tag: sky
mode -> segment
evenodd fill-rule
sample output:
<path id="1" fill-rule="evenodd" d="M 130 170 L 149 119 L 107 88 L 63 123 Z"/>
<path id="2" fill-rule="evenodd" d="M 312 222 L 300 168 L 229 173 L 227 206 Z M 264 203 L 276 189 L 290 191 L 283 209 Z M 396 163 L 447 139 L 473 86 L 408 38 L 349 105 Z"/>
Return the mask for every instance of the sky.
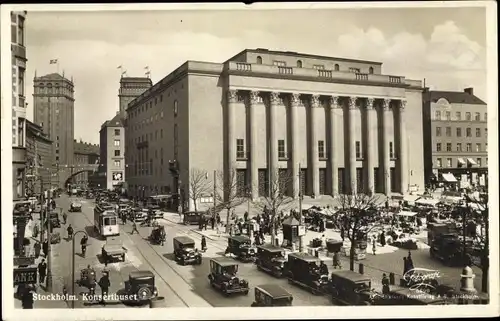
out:
<path id="1" fill-rule="evenodd" d="M 382 73 L 421 80 L 432 89 L 459 91 L 471 86 L 479 98 L 486 100 L 486 8 L 383 8 L 377 9 L 309 9 L 295 10 L 139 11 L 41 12 L 29 11 L 26 25 L 28 118 L 33 120 L 33 77 L 55 72 L 64 72 L 67 78 L 73 77 L 75 85 L 75 138 L 98 144 L 100 125 L 118 112 L 118 92 L 121 73 L 117 66 L 122 65 L 129 76 L 144 76 L 144 67 L 149 66 L 154 84 L 188 60 L 222 62 L 244 49 L 263 48 L 338 57 L 378 61 L 383 62 Z M 49 64 L 50 59 L 58 59 L 59 67 Z"/>

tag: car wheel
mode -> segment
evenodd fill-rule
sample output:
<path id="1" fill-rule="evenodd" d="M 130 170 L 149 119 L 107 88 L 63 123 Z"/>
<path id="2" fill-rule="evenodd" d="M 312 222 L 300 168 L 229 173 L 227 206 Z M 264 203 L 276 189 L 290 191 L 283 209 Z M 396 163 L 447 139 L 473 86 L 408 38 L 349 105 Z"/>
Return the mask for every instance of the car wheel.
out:
<path id="1" fill-rule="evenodd" d="M 249 294 L 249 290 L 247 290 L 243 292 L 245 293 L 243 294 L 248 295 Z"/>

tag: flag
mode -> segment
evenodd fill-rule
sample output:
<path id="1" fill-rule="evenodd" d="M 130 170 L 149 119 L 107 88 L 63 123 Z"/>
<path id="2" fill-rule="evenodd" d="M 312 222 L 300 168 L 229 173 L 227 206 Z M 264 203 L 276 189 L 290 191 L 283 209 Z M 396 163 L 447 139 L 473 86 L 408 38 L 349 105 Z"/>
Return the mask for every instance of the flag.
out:
<path id="1" fill-rule="evenodd" d="M 58 63 L 58 59 L 51 59 L 49 63 L 50 64 L 57 64 Z"/>
<path id="2" fill-rule="evenodd" d="M 143 68 L 146 70 L 149 70 L 149 66 L 147 66 Z"/>
<path id="3" fill-rule="evenodd" d="M 120 65 L 116 68 L 118 69 L 122 69 L 122 65 Z"/>
<path id="4" fill-rule="evenodd" d="M 122 75 L 125 75 L 127 71 L 125 69 L 123 72 L 122 70 Z"/>

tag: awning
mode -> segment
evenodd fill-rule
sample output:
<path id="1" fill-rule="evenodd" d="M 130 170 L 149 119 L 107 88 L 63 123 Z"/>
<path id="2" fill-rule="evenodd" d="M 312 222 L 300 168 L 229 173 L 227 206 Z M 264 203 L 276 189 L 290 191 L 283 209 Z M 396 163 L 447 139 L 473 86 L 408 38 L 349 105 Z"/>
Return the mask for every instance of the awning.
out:
<path id="1" fill-rule="evenodd" d="M 444 180 L 448 182 L 457 182 L 457 180 L 453 174 L 451 173 L 443 173 L 441 174 L 443 179 Z"/>
<path id="2" fill-rule="evenodd" d="M 417 214 L 416 212 L 402 211 L 396 214 L 399 216 L 403 216 L 410 217 L 416 216 Z"/>
<path id="3" fill-rule="evenodd" d="M 458 158 L 458 163 L 462 165 L 466 165 L 466 161 L 462 158 Z"/>
<path id="4" fill-rule="evenodd" d="M 417 205 L 432 206 L 436 206 L 439 202 L 440 204 L 440 200 L 429 198 L 421 198 L 417 200 L 416 199 L 415 204 Z"/>
<path id="5" fill-rule="evenodd" d="M 477 165 L 477 163 L 471 158 L 467 158 L 468 163 L 472 165 Z"/>

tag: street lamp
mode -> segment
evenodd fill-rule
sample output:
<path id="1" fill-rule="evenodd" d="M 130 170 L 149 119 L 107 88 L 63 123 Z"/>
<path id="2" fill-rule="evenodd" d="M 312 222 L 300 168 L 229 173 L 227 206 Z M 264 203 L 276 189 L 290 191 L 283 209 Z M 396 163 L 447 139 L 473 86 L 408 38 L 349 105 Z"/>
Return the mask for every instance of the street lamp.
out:
<path id="1" fill-rule="evenodd" d="M 77 234 L 82 233 L 86 236 L 88 237 L 88 234 L 84 231 L 80 230 L 76 232 L 75 232 L 72 239 L 72 263 L 71 267 L 72 279 L 72 296 L 74 296 L 75 292 L 75 239 Z M 71 305 L 73 310 L 75 308 L 74 305 L 75 300 L 71 300 Z"/>

